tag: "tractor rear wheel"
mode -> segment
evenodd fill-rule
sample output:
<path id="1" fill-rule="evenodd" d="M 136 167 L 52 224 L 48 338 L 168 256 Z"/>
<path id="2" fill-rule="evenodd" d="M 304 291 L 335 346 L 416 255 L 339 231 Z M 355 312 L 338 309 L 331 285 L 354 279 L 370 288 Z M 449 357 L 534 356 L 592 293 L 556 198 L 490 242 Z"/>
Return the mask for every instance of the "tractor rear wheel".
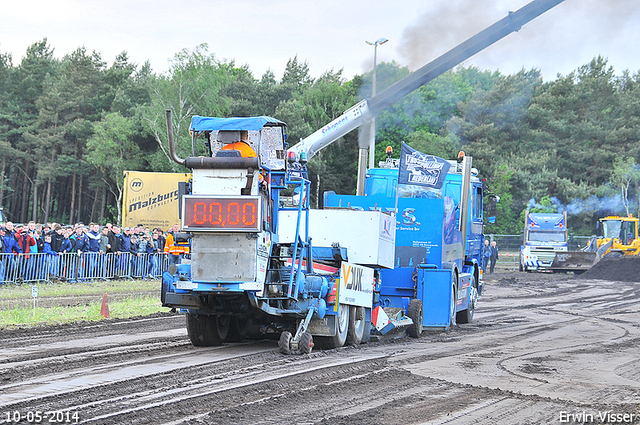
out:
<path id="1" fill-rule="evenodd" d="M 194 346 L 218 346 L 222 345 L 223 341 L 218 332 L 217 321 L 215 316 L 203 315 L 198 315 L 187 313 L 186 316 L 186 325 L 189 338 Z"/>
<path id="2" fill-rule="evenodd" d="M 232 316 L 230 321 L 226 341 L 235 342 L 239 342 L 247 337 L 248 329 L 248 325 L 249 319 L 244 318 L 240 318 L 236 316 Z"/>

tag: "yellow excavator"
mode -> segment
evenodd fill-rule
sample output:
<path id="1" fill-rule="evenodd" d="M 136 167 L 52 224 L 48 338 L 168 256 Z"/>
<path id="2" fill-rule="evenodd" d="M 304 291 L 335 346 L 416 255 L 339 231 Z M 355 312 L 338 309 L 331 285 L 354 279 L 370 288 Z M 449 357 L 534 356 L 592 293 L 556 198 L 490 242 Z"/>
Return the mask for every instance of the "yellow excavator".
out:
<path id="1" fill-rule="evenodd" d="M 640 241 L 638 230 L 639 219 L 630 215 L 628 217 L 614 216 L 609 216 L 599 219 L 598 227 L 601 232 L 601 237 L 593 237 L 587 246 L 582 251 L 568 251 L 557 254 L 550 268 L 553 271 L 563 272 L 572 271 L 577 274 L 585 272 L 603 258 L 620 257 L 624 255 L 630 255 L 635 256 L 640 255 Z"/>

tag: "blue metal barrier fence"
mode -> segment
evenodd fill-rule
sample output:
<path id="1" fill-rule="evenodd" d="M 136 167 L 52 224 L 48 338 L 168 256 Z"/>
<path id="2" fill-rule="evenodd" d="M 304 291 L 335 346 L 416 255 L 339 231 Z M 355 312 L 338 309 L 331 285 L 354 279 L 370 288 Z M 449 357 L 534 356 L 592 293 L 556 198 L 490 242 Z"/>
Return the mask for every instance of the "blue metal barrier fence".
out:
<path id="1" fill-rule="evenodd" d="M 68 282 L 140 278 L 158 279 L 171 263 L 170 256 L 161 254 L 101 253 L 95 252 L 85 252 L 81 254 L 63 253 L 56 255 L 40 253 L 34 254 L 0 254 L 0 284 L 13 283 L 15 284 L 39 282 Z"/>

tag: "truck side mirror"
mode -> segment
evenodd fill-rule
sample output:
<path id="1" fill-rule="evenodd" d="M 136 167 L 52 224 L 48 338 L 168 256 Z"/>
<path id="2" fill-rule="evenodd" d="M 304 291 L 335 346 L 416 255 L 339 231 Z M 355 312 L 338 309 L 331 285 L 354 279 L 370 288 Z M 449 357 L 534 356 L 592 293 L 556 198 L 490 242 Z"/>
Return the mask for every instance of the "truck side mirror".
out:
<path id="1" fill-rule="evenodd" d="M 495 195 L 489 195 L 486 200 L 485 205 L 486 208 L 485 213 L 487 223 L 492 224 L 496 222 L 497 204 L 500 198 Z"/>

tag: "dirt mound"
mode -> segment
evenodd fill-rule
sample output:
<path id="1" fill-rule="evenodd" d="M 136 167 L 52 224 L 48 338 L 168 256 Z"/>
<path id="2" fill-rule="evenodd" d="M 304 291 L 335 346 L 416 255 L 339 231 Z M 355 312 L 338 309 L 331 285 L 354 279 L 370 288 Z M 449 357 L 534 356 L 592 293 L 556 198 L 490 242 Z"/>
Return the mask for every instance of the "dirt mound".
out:
<path id="1" fill-rule="evenodd" d="M 617 258 L 604 258 L 594 265 L 594 266 L 582 275 L 586 278 L 610 280 L 615 281 L 640 282 L 640 256 L 625 256 Z"/>

